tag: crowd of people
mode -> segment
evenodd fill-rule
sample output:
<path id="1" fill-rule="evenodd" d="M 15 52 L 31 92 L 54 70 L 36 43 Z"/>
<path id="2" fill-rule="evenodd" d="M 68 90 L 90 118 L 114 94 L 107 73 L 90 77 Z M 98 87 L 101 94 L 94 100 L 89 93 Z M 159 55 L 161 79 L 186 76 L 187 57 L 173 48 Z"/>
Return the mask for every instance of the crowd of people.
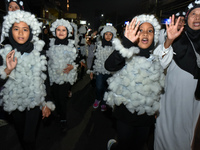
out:
<path id="1" fill-rule="evenodd" d="M 119 38 L 115 27 L 111 25 L 104 25 L 99 27 L 98 31 L 93 31 L 85 25 L 78 25 L 63 18 L 57 19 L 49 25 L 43 26 L 31 12 L 24 11 L 23 0 L 7 0 L 7 13 L 2 24 L 1 35 L 0 64 L 0 84 L 1 88 L 0 93 L 1 98 L 0 102 L 2 109 L 12 117 L 14 126 L 23 150 L 36 150 L 36 144 L 37 126 L 41 118 L 40 114 L 42 111 L 42 119 L 50 116 L 54 110 L 61 125 L 61 131 L 66 133 L 67 127 L 67 106 L 68 100 L 72 95 L 71 89 L 73 85 L 87 75 L 94 81 L 96 93 L 93 105 L 94 110 L 100 106 L 102 112 L 107 111 L 107 107 L 112 108 L 112 113 L 116 120 L 116 124 L 117 138 L 108 140 L 107 150 L 144 150 L 150 130 L 153 126 L 155 130 L 154 143 L 154 150 L 195 150 L 199 149 L 198 145 L 200 113 L 200 10 L 200 1 L 196 0 L 188 5 L 185 11 L 181 11 L 171 15 L 166 23 L 165 28 L 161 29 L 160 23 L 156 16 L 152 14 L 141 14 L 134 17 L 125 27 L 123 32 L 123 36 Z"/>

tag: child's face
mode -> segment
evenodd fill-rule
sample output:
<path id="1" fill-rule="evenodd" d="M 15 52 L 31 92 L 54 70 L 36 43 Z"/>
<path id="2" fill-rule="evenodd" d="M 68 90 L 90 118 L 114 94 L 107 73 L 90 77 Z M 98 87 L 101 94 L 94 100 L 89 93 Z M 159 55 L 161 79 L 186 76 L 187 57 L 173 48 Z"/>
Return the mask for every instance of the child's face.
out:
<path id="1" fill-rule="evenodd" d="M 20 44 L 24 44 L 29 38 L 30 32 L 29 26 L 24 22 L 19 22 L 21 23 L 14 23 L 13 27 L 12 28 L 12 34 L 15 41 Z"/>
<path id="2" fill-rule="evenodd" d="M 66 38 L 67 36 L 67 30 L 65 26 L 58 26 L 56 29 L 56 35 L 60 40 L 61 38 L 61 40 Z"/>
<path id="3" fill-rule="evenodd" d="M 154 30 L 153 26 L 149 23 L 146 22 L 144 23 L 141 25 L 140 25 L 139 29 L 140 33 L 138 41 L 138 47 L 143 48 L 141 49 L 146 49 L 151 46 L 152 43 L 154 39 Z"/>
<path id="4" fill-rule="evenodd" d="M 200 8 L 196 8 L 192 10 L 188 16 L 188 24 L 191 29 L 195 30 L 199 30 L 200 28 Z"/>
<path id="5" fill-rule="evenodd" d="M 110 41 L 112 39 L 113 35 L 111 32 L 106 32 L 104 36 L 106 41 Z"/>
<path id="6" fill-rule="evenodd" d="M 16 2 L 10 2 L 8 7 L 8 11 L 13 11 L 20 10 L 20 8 Z"/>

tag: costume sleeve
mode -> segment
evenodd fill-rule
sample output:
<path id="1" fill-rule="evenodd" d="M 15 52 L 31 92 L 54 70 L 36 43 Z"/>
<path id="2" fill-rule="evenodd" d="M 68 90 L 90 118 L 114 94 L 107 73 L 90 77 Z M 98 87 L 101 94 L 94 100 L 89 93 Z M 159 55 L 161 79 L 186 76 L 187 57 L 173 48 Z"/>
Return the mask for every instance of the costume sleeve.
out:
<path id="1" fill-rule="evenodd" d="M 87 74 L 94 73 L 94 66 L 95 64 L 94 63 L 96 59 L 95 53 L 97 48 L 94 44 L 94 55 L 91 67 L 87 70 Z"/>
<path id="2" fill-rule="evenodd" d="M 7 82 L 8 78 L 7 79 L 6 74 L 4 70 L 5 69 L 0 69 L 0 77 L 1 75 L 0 80 L 0 87 L 1 87 Z M 3 59 L 1 55 L 0 56 L 0 66 L 3 66 Z"/>
<path id="3" fill-rule="evenodd" d="M 114 47 L 115 45 L 115 50 L 113 52 L 108 58 L 105 62 L 105 68 L 109 71 L 117 71 L 121 69 L 125 66 L 125 58 L 130 58 L 134 53 L 138 53 L 139 51 L 139 49 L 133 45 L 135 44 L 133 43 L 125 37 L 122 38 L 122 44 L 118 39 L 114 39 L 113 41 Z"/>
<path id="4" fill-rule="evenodd" d="M 168 67 L 171 62 L 173 58 L 173 53 L 174 55 L 173 48 L 170 46 L 169 48 L 165 49 L 164 44 L 160 44 L 154 51 L 153 53 L 154 55 L 158 55 L 161 63 L 161 67 L 162 65 L 163 69 L 166 69 Z"/>
<path id="5" fill-rule="evenodd" d="M 48 66 L 46 71 L 43 71 L 43 73 L 47 76 L 45 81 L 44 82 L 46 88 L 46 92 L 45 101 L 43 104 L 43 106 L 46 106 L 52 111 L 56 110 L 55 109 L 55 104 L 51 101 L 53 100 L 52 96 L 51 92 L 52 94 L 50 84 L 50 80 L 48 72 Z"/>

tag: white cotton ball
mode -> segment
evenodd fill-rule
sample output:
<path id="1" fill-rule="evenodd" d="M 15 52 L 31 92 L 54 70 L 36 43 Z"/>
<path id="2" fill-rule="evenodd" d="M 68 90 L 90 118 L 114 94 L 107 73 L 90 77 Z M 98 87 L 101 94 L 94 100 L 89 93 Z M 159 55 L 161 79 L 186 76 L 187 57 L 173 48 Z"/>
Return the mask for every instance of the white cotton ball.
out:
<path id="1" fill-rule="evenodd" d="M 153 113 L 154 115 L 154 112 L 151 107 L 147 106 L 144 107 L 147 114 L 152 114 Z"/>
<path id="2" fill-rule="evenodd" d="M 159 83 L 155 82 L 153 84 L 152 82 L 151 89 L 152 91 L 156 93 L 159 93 L 161 91 L 161 87 L 160 87 Z"/>
<path id="3" fill-rule="evenodd" d="M 145 109 L 142 107 L 137 107 L 136 110 L 138 115 L 141 115 L 145 113 Z"/>
<path id="4" fill-rule="evenodd" d="M 154 111 L 158 111 L 160 107 L 160 103 L 156 101 L 155 100 L 152 108 Z"/>
<path id="5" fill-rule="evenodd" d="M 148 106 L 152 106 L 154 102 L 154 101 L 151 97 L 147 97 L 146 100 L 146 105 Z"/>

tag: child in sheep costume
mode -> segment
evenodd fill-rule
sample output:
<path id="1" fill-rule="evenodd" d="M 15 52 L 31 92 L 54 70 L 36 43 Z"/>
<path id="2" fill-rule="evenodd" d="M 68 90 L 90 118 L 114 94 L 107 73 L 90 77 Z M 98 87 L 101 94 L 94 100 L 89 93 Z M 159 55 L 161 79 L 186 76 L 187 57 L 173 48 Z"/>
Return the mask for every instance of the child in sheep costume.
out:
<path id="1" fill-rule="evenodd" d="M 23 1 L 21 0 L 6 0 L 5 4 L 6 2 L 6 10 L 7 12 L 12 11 L 20 10 L 24 10 Z M 9 41 L 7 37 L 6 39 L 3 33 L 4 33 L 3 28 L 2 27 L 1 39 L 0 44 L 1 42 L 1 47 L 5 46 L 4 45 L 9 43 Z"/>
<path id="2" fill-rule="evenodd" d="M 9 38 L 11 44 L 6 46 L 0 50 L 0 82 L 3 89 L 0 93 L 2 97 L 3 107 L 5 111 L 9 112 L 12 116 L 14 120 L 14 124 L 21 143 L 24 149 L 28 149 L 30 148 L 35 149 L 35 139 L 37 126 L 40 116 L 40 108 L 42 108 L 42 112 L 43 118 L 50 116 L 50 110 L 54 110 L 55 107 L 53 103 L 49 101 L 49 93 L 46 93 L 46 88 L 50 89 L 46 80 L 46 74 L 45 74 L 47 62 L 45 56 L 41 55 L 41 52 L 44 45 L 43 41 L 38 40 L 38 36 L 40 32 L 41 23 L 38 22 L 34 15 L 28 12 L 18 10 L 14 12 L 8 12 L 8 15 L 4 17 L 3 27 L 4 35 Z"/>
<path id="3" fill-rule="evenodd" d="M 102 40 L 97 43 L 97 47 L 95 52 L 94 55 L 94 61 L 91 68 L 86 72 L 89 73 L 90 73 L 90 78 L 93 79 L 93 74 L 97 75 L 96 76 L 96 97 L 95 101 L 93 105 L 94 108 L 98 108 L 101 101 L 101 110 L 104 111 L 106 110 L 106 105 L 104 100 L 103 102 L 103 96 L 107 88 L 107 84 L 106 80 L 111 76 L 111 72 L 107 71 L 104 66 L 105 61 L 114 50 L 114 46 L 113 46 L 111 41 L 115 39 L 116 37 L 116 29 L 112 26 L 105 26 L 101 32 L 101 34 Z"/>
<path id="4" fill-rule="evenodd" d="M 196 0 L 195 2 L 190 3 L 186 9 L 186 14 L 185 19 L 186 24 L 183 30 L 183 27 L 178 31 L 175 29 L 179 26 L 180 18 L 175 22 L 175 16 L 170 17 L 171 21 L 170 25 L 166 25 L 167 33 L 167 38 L 164 44 L 160 45 L 160 47 L 164 47 L 168 50 L 163 52 L 164 51 L 158 49 L 156 53 L 160 56 L 161 63 L 163 68 L 167 68 L 167 72 L 165 82 L 165 92 L 161 98 L 161 106 L 160 113 L 156 121 L 155 135 L 154 148 L 155 150 L 168 149 L 178 150 L 199 149 L 191 146 L 199 145 L 199 132 L 196 140 L 194 137 L 195 132 L 199 130 L 199 125 L 197 122 L 200 112 L 200 45 L 200 27 L 198 24 L 200 16 L 200 1 Z"/>
<path id="5" fill-rule="evenodd" d="M 159 109 L 159 102 L 161 91 L 164 85 L 164 75 L 163 70 L 158 57 L 151 52 L 155 49 L 158 41 L 158 37 L 160 28 L 158 21 L 154 15 L 139 15 L 134 18 L 129 25 L 126 26 L 125 34 L 122 40 L 122 44 L 121 46 L 119 40 L 112 40 L 116 50 L 109 56 L 105 63 L 105 68 L 110 71 L 116 71 L 112 77 L 107 80 L 108 84 L 108 92 L 105 93 L 104 98 L 107 104 L 113 108 L 114 115 L 117 119 L 118 139 L 118 149 L 137 149 L 139 150 L 143 148 L 147 139 L 150 128 L 155 122 L 155 114 Z"/>
<path id="6" fill-rule="evenodd" d="M 76 82 L 77 76 L 77 70 L 76 57 L 77 57 L 75 45 L 74 46 L 75 41 L 69 38 L 71 35 L 72 31 L 72 27 L 69 22 L 69 21 L 62 19 L 57 19 L 56 21 L 52 23 L 52 25 L 50 29 L 55 38 L 50 39 L 50 47 L 47 53 L 47 55 L 49 58 L 48 64 L 48 68 L 50 79 L 50 84 L 51 82 L 53 96 L 56 106 L 56 110 L 58 114 L 59 116 L 60 114 L 60 121 L 63 126 L 64 130 L 66 126 L 66 117 L 67 91 L 69 91 L 70 85 L 72 85 Z"/>

